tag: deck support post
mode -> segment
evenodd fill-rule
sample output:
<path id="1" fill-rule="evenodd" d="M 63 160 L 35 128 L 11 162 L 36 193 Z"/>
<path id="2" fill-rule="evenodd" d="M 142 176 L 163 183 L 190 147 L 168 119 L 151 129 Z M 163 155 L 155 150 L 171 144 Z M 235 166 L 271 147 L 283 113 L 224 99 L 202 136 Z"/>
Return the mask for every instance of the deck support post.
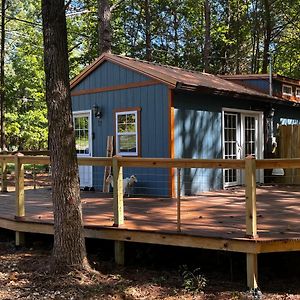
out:
<path id="1" fill-rule="evenodd" d="M 124 224 L 124 214 L 123 191 L 123 167 L 119 165 L 118 156 L 114 156 L 112 164 L 113 166 L 113 181 L 114 179 L 113 186 L 114 186 L 113 191 L 113 201 L 114 221 L 114 225 L 112 226 L 118 227 Z M 123 241 L 115 241 L 115 260 L 116 264 L 120 265 L 124 265 L 124 259 L 125 261 L 124 250 L 125 246 Z"/>
<path id="2" fill-rule="evenodd" d="M 114 247 L 115 251 L 115 263 L 118 265 L 124 265 L 125 261 L 125 242 L 123 241 L 115 241 Z"/>
<path id="3" fill-rule="evenodd" d="M 250 156 L 245 159 L 245 182 L 246 186 L 245 190 L 246 202 L 246 236 L 253 239 L 258 237 L 257 230 L 257 221 L 256 198 L 256 162 L 254 157 Z M 252 290 L 257 290 L 258 286 L 258 278 L 257 280 L 258 273 L 257 254 L 247 253 L 247 286 Z"/>
<path id="4" fill-rule="evenodd" d="M 4 160 L 2 162 L 2 168 L 1 185 L 1 192 L 7 192 L 7 163 L 4 157 Z M 5 154 L 5 152 L 2 153 Z"/>
<path id="5" fill-rule="evenodd" d="M 24 185 L 24 166 L 22 162 L 21 164 L 20 158 L 25 155 L 18 153 L 15 156 L 15 184 L 16 192 L 15 190 L 16 196 L 16 213 L 15 218 L 17 219 L 25 216 Z M 18 246 L 23 245 L 25 241 L 23 232 L 16 232 L 16 246 Z"/>
<path id="6" fill-rule="evenodd" d="M 253 291 L 258 289 L 258 271 L 257 254 L 252 254 L 248 253 L 246 254 L 247 256 L 247 285 L 249 289 Z"/>

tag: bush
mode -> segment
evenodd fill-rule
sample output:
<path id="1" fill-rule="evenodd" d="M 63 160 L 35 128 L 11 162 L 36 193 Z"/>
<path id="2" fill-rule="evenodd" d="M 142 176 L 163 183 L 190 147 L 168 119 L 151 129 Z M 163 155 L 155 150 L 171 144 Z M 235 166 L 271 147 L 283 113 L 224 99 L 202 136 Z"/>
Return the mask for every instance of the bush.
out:
<path id="1" fill-rule="evenodd" d="M 181 273 L 183 280 L 182 287 L 183 287 L 185 291 L 190 292 L 198 293 L 203 291 L 207 284 L 207 280 L 200 272 L 200 268 L 197 268 L 191 271 L 185 264 L 181 268 Z"/>

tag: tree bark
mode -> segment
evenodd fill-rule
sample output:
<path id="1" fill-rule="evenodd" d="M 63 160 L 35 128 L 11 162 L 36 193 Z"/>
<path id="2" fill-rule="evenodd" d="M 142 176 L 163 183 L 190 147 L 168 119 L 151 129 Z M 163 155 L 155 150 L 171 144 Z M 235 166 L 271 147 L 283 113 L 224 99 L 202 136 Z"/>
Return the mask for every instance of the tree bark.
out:
<path id="1" fill-rule="evenodd" d="M 151 61 L 152 57 L 151 52 L 151 27 L 150 29 L 151 23 L 151 18 L 150 13 L 149 0 L 145 0 L 144 4 L 145 16 L 145 31 L 146 49 L 146 59 L 147 61 Z"/>
<path id="2" fill-rule="evenodd" d="M 0 132 L 0 147 L 2 151 L 6 148 L 5 141 L 5 133 L 4 122 L 5 94 L 5 77 L 4 79 L 5 73 L 4 69 L 5 51 L 5 27 L 6 5 L 6 0 L 2 0 L 1 7 L 1 44 L 0 65 Z"/>
<path id="3" fill-rule="evenodd" d="M 269 0 L 264 0 L 264 7 L 265 15 L 264 20 L 265 18 L 264 35 L 264 43 L 263 56 L 262 73 L 267 73 L 269 58 L 269 51 L 271 39 L 272 26 L 271 23 L 271 11 L 270 13 L 271 8 L 270 5 Z"/>
<path id="4" fill-rule="evenodd" d="M 204 72 L 210 73 L 210 62 L 211 42 L 211 13 L 210 4 L 209 0 L 205 0 L 204 6 L 205 24 L 205 38 L 204 45 L 203 56 Z"/>
<path id="5" fill-rule="evenodd" d="M 73 269 L 79 269 L 88 268 L 83 232 L 82 211 L 80 197 L 79 181 L 77 159 L 75 147 L 75 137 L 73 128 L 71 104 L 67 42 L 67 35 L 64 0 L 42 0 L 43 33 L 44 37 L 44 64 L 46 79 L 46 98 L 48 110 L 49 134 L 49 143 L 50 157 L 52 172 L 52 194 L 54 218 L 54 234 L 53 261 L 52 265 L 53 271 L 60 272 L 66 272 Z"/>
<path id="6" fill-rule="evenodd" d="M 98 33 L 99 53 L 100 55 L 104 53 L 111 53 L 112 36 L 111 21 L 111 12 L 110 1 L 108 0 L 98 0 Z"/>

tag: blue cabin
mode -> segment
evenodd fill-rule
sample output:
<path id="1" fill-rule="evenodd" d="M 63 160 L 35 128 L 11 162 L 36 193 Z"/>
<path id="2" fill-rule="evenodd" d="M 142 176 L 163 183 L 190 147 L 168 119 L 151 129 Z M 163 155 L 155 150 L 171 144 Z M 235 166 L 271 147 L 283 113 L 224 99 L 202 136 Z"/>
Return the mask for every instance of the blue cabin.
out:
<path id="1" fill-rule="evenodd" d="M 76 138 L 77 155 L 105 157 L 107 148 L 107 136 L 114 136 L 114 154 L 133 157 L 197 158 L 212 159 L 216 158 L 233 159 L 241 159 L 248 155 L 253 155 L 258 158 L 269 157 L 270 149 L 277 124 L 300 120 L 300 107 L 297 102 L 268 95 L 261 91 L 255 90 L 210 74 L 186 70 L 112 54 L 104 54 L 77 76 L 71 83 L 72 105 Z M 205 191 L 218 189 L 243 183 L 243 174 L 236 170 L 183 169 L 182 193 L 188 195 L 196 194 Z M 134 190 L 134 194 L 147 195 L 174 196 L 175 182 L 171 171 L 166 169 L 150 169 L 137 168 L 124 170 L 124 177 L 136 174 L 138 181 Z M 81 166 L 80 171 L 81 186 L 93 186 L 102 191 L 104 169 L 99 167 Z M 263 174 L 258 174 L 258 180 L 264 182 Z"/>

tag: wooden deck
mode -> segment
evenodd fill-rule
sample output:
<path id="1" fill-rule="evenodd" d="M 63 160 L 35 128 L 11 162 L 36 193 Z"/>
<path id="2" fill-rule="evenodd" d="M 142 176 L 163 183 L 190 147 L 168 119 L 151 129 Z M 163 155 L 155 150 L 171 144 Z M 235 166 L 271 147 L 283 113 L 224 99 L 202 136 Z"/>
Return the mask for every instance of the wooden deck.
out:
<path id="1" fill-rule="evenodd" d="M 124 199 L 124 206 L 125 224 L 117 228 L 113 226 L 113 199 L 97 192 L 82 192 L 83 216 L 87 237 L 105 238 L 117 240 L 134 241 L 214 249 L 219 249 L 250 253 L 255 253 L 300 250 L 300 186 L 290 187 L 266 186 L 257 188 L 257 224 L 259 237 L 255 239 L 245 238 L 245 192 L 242 188 L 213 192 L 204 193 L 199 196 L 182 198 L 181 205 L 181 232 L 177 232 L 176 213 L 176 199 L 162 198 L 136 198 L 132 197 Z M 25 190 L 25 203 L 26 217 L 15 219 L 15 192 L 0 193 L 0 227 L 23 232 L 31 232 L 52 233 L 53 216 L 50 196 L 52 191 L 48 188 L 32 190 Z"/>
<path id="2" fill-rule="evenodd" d="M 243 160 L 151 158 L 114 157 L 110 158 L 78 158 L 78 164 L 104 167 L 111 166 L 114 176 L 114 196 L 91 192 L 82 193 L 85 238 L 109 239 L 115 241 L 115 261 L 120 264 L 124 263 L 124 241 L 211 249 L 246 253 L 247 273 L 247 286 L 254 290 L 258 288 L 258 254 L 285 251 L 300 251 L 300 231 L 299 208 L 300 186 L 268 186 L 256 187 L 256 171 L 276 168 L 291 169 L 300 169 L 300 159 L 271 159 L 257 160 L 253 157 L 248 157 Z M 180 172 L 181 168 L 238 169 L 244 170 L 245 189 L 239 188 L 225 191 L 204 193 L 196 197 L 187 197 L 182 199 L 152 198 L 125 198 L 123 203 L 123 169 L 132 167 L 153 168 L 167 168 L 172 172 L 177 169 L 177 183 L 181 182 Z M 13 155 L 1 155 L 2 170 L 1 187 L 4 192 L 7 187 L 7 163 L 15 164 L 15 192 L 4 193 L 0 195 L 0 227 L 16 231 L 16 245 L 23 244 L 24 232 L 53 234 L 53 216 L 50 198 L 51 189 L 27 190 L 24 197 L 24 168 L 25 164 L 49 164 L 49 156 L 26 156 L 19 153 Z M 175 179 L 170 186 L 172 196 L 181 195 L 179 190 L 175 193 Z M 181 202 L 181 213 L 176 205 Z"/>

